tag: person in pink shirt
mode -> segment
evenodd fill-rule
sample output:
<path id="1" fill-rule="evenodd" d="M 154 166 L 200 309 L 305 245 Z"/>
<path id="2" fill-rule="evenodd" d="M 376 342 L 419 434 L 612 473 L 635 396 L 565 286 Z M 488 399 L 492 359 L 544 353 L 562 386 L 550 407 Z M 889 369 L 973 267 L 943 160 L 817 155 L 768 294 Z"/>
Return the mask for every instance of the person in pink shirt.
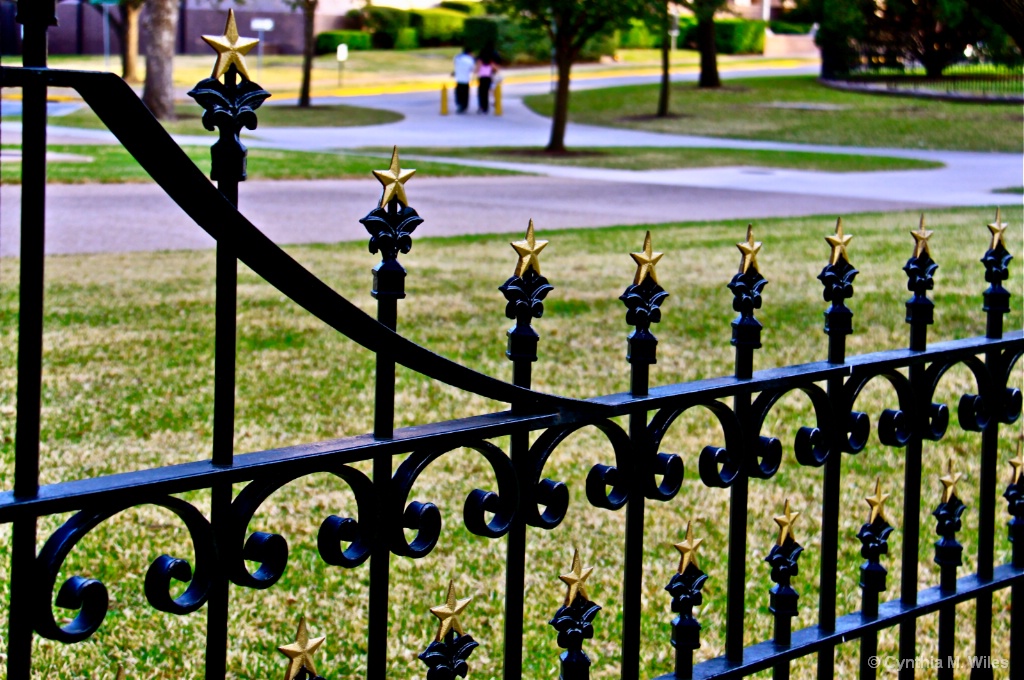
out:
<path id="1" fill-rule="evenodd" d="M 498 67 L 492 51 L 487 51 L 483 53 L 478 61 L 476 71 L 478 79 L 478 113 L 487 114 L 489 110 L 490 91 L 493 80 L 498 71 Z"/>

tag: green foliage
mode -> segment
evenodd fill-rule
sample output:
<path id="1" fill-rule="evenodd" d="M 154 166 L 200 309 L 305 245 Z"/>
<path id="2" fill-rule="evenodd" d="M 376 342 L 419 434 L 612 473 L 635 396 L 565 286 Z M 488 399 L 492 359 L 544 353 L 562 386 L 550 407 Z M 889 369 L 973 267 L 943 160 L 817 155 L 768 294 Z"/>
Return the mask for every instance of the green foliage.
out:
<path id="1" fill-rule="evenodd" d="M 625 49 L 644 49 L 657 48 L 661 46 L 660 34 L 660 30 L 649 27 L 646 21 L 636 18 L 630 20 L 629 28 L 620 32 L 618 46 Z"/>
<path id="2" fill-rule="evenodd" d="M 425 46 L 441 46 L 458 44 L 462 39 L 463 30 L 467 15 L 461 12 L 447 9 L 410 10 L 410 26 L 418 30 L 420 45 Z"/>
<path id="3" fill-rule="evenodd" d="M 373 47 L 380 49 L 388 49 L 395 48 L 399 40 L 402 30 L 410 26 L 410 18 L 409 13 L 403 10 L 389 7 L 369 6 L 366 9 L 366 26 L 373 35 L 372 40 Z"/>
<path id="4" fill-rule="evenodd" d="M 494 17 L 470 17 L 464 22 L 463 35 L 463 45 L 475 54 L 479 54 L 482 50 L 491 49 L 496 49 L 499 41 L 500 24 L 508 20 Z M 508 55 L 501 55 L 507 59 Z"/>
<path id="5" fill-rule="evenodd" d="M 696 39 L 693 32 L 696 28 L 697 24 L 697 18 L 691 15 L 678 16 L 678 26 L 679 34 L 676 39 L 676 46 L 681 49 L 689 46 L 695 43 Z"/>
<path id="6" fill-rule="evenodd" d="M 722 19 L 715 22 L 715 40 L 718 53 L 723 54 L 762 54 L 764 50 L 765 29 L 766 22 L 759 20 Z"/>
<path id="7" fill-rule="evenodd" d="M 440 4 L 441 8 L 460 12 L 470 17 L 484 16 L 488 13 L 482 2 L 471 0 L 443 0 Z"/>
<path id="8" fill-rule="evenodd" d="M 464 31 L 464 44 L 475 54 L 495 50 L 503 63 L 520 64 L 532 64 L 549 62 L 551 53 L 551 42 L 547 33 L 505 17 L 473 17 L 466 20 Z"/>
<path id="9" fill-rule="evenodd" d="M 642 0 L 493 0 L 492 5 L 498 11 L 535 29 L 545 32 L 554 27 L 556 35 L 562 36 L 560 41 L 567 52 L 577 55 L 591 39 L 598 35 L 618 29 L 629 29 L 631 17 L 643 16 L 647 8 Z"/>
<path id="10" fill-rule="evenodd" d="M 367 50 L 371 48 L 371 35 L 362 31 L 342 30 L 321 32 L 316 38 L 315 48 L 316 54 L 326 54 L 336 52 L 338 45 L 347 44 L 350 50 Z"/>
<path id="11" fill-rule="evenodd" d="M 607 31 L 596 35 L 586 42 L 580 52 L 578 58 L 581 61 L 596 61 L 605 56 L 614 56 L 620 40 L 618 31 Z"/>
<path id="12" fill-rule="evenodd" d="M 419 34 L 417 29 L 410 27 L 400 29 L 400 31 L 394 45 L 394 50 L 409 50 L 419 48 Z"/>
<path id="13" fill-rule="evenodd" d="M 773 33 L 780 35 L 805 35 L 809 33 L 813 24 L 801 23 L 793 23 L 786 21 L 774 20 L 769 22 L 769 27 Z"/>

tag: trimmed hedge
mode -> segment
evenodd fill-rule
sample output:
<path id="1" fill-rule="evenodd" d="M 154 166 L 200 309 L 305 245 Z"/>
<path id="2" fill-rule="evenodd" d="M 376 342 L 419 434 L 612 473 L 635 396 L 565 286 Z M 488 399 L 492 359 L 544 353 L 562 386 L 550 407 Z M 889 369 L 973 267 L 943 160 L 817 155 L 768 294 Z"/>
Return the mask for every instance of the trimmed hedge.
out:
<path id="1" fill-rule="evenodd" d="M 722 19 L 715 22 L 716 47 L 720 54 L 763 54 L 764 48 L 766 21 L 757 20 Z"/>
<path id="2" fill-rule="evenodd" d="M 551 59 L 551 41 L 546 31 L 525 26 L 508 18 L 487 16 L 488 17 L 472 17 L 466 20 L 464 27 L 463 40 L 465 46 L 477 56 L 484 51 L 493 50 L 497 52 L 500 60 L 507 64 L 530 64 L 549 63 Z M 606 55 L 613 55 L 618 42 L 618 37 L 615 32 L 609 31 L 590 40 L 581 51 L 580 59 L 584 61 L 595 60 Z"/>
<path id="3" fill-rule="evenodd" d="M 410 26 L 410 18 L 408 13 L 403 10 L 389 7 L 369 6 L 365 8 L 366 18 L 366 25 L 372 34 L 372 46 L 379 49 L 388 49 L 395 48 L 399 41 L 402 31 Z"/>
<path id="4" fill-rule="evenodd" d="M 676 47 L 680 49 L 691 48 L 695 40 L 695 34 L 692 33 L 696 27 L 697 23 L 696 17 L 689 15 L 683 15 L 678 17 L 678 28 L 679 34 L 676 39 Z"/>
<path id="5" fill-rule="evenodd" d="M 362 31 L 339 30 L 323 32 L 317 35 L 315 45 L 316 54 L 336 53 L 338 45 L 347 44 L 350 50 L 369 50 L 371 46 L 371 35 Z"/>
<path id="6" fill-rule="evenodd" d="M 774 20 L 769 22 L 769 27 L 776 35 L 805 35 L 811 32 L 812 24 L 796 23 Z"/>
<path id="7" fill-rule="evenodd" d="M 443 0 L 440 4 L 441 8 L 459 12 L 469 17 L 485 16 L 487 12 L 482 2 L 471 0 Z"/>
<path id="8" fill-rule="evenodd" d="M 618 43 L 619 47 L 627 49 L 647 49 L 660 47 L 661 41 L 658 32 L 653 31 L 640 19 L 634 18 L 630 20 L 630 26 L 628 30 L 621 31 Z"/>
<path id="9" fill-rule="evenodd" d="M 420 43 L 424 46 L 440 46 L 457 44 L 461 42 L 464 25 L 468 15 L 460 12 L 448 9 L 409 10 L 410 26 L 418 30 Z"/>
<path id="10" fill-rule="evenodd" d="M 396 50 L 404 50 L 415 49 L 419 47 L 419 43 L 418 30 L 414 28 L 409 27 L 401 29 L 393 47 Z"/>

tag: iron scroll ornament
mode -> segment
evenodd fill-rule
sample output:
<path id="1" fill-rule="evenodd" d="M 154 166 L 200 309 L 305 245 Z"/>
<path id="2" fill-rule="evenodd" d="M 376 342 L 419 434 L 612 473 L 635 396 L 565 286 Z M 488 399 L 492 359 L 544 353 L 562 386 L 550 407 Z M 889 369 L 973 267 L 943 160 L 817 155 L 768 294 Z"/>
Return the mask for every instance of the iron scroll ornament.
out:
<path id="1" fill-rule="evenodd" d="M 430 554 L 439 538 L 442 525 L 442 518 L 436 504 L 417 501 L 408 502 L 412 487 L 419 476 L 431 463 L 450 451 L 460 448 L 468 448 L 481 454 L 494 471 L 498 487 L 498 493 L 475 489 L 467 497 L 464 508 L 464 519 L 466 526 L 472 533 L 489 538 L 498 538 L 505 535 L 511 527 L 515 512 L 518 493 L 518 483 L 512 463 L 502 450 L 490 442 L 477 440 L 442 449 L 432 449 L 415 452 L 400 465 L 392 481 L 394 497 L 390 501 L 394 517 L 401 516 L 401 521 L 392 523 L 391 549 L 394 554 L 418 559 Z M 417 534 L 411 542 L 405 539 L 404 528 L 415 530 Z M 485 511 L 495 515 L 489 522 L 485 518 Z"/>
<path id="2" fill-rule="evenodd" d="M 657 412 L 648 426 L 648 435 L 652 451 L 659 451 L 662 442 L 672 424 L 687 411 L 697 407 L 707 409 L 718 421 L 722 429 L 725 442 L 725 447 L 705 446 L 699 455 L 698 469 L 702 482 L 708 487 L 723 488 L 730 486 L 738 474 L 739 464 L 730 456 L 729 451 L 739 451 L 739 443 L 742 439 L 742 428 L 732 409 L 720 401 L 710 401 L 674 408 L 663 409 Z M 684 474 L 683 462 L 680 456 L 658 452 L 656 457 L 652 462 L 654 467 L 646 476 L 644 481 L 646 497 L 656 500 L 667 501 L 674 497 L 680 488 Z M 654 474 L 662 474 L 662 482 L 657 484 Z"/>
<path id="3" fill-rule="evenodd" d="M 78 512 L 51 535 L 36 559 L 40 575 L 35 630 L 43 637 L 65 643 L 81 642 L 94 634 L 103 622 L 108 608 L 108 591 L 101 581 L 74 575 L 65 580 L 57 593 L 55 606 L 80 611 L 71 621 L 62 627 L 57 623 L 50 604 L 57 577 L 69 553 L 90 531 L 108 519 L 140 504 L 128 503 L 120 505 Z M 160 556 L 149 566 L 144 583 L 145 594 L 151 606 L 160 611 L 180 615 L 192 613 L 202 607 L 209 595 L 214 566 L 218 561 L 218 552 L 210 524 L 199 510 L 182 500 L 170 495 L 145 503 L 169 509 L 183 521 L 192 540 L 195 554 L 195 569 L 185 560 L 165 555 Z M 170 593 L 171 581 L 185 582 L 189 584 L 184 593 L 175 598 Z"/>
<path id="4" fill-rule="evenodd" d="M 333 515 L 324 520 L 318 533 L 318 549 L 326 564 L 351 568 L 361 565 L 369 556 L 371 537 L 374 531 L 374 518 L 372 498 L 373 489 L 370 480 L 358 470 L 344 465 L 331 465 L 321 469 L 263 478 L 249 483 L 232 502 L 231 524 L 226 535 L 225 557 L 228 561 L 228 573 L 231 581 L 237 585 L 255 589 L 266 589 L 275 584 L 283 574 L 288 562 L 288 545 L 286 539 L 278 534 L 259 531 L 245 537 L 249 525 L 258 508 L 277 490 L 298 479 L 317 472 L 328 472 L 346 482 L 355 496 L 359 519 L 343 518 Z M 246 561 L 258 562 L 260 565 L 253 574 L 246 567 Z M 347 549 L 339 547 L 342 542 L 351 543 Z"/>

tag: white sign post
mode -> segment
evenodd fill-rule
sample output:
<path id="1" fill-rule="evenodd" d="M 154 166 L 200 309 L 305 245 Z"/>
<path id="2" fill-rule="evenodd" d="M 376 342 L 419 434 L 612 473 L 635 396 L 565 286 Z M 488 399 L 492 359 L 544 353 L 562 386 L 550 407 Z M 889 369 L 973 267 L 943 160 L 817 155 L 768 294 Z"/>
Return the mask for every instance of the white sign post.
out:
<path id="1" fill-rule="evenodd" d="M 342 87 L 344 65 L 348 58 L 349 54 L 349 48 L 347 44 L 338 44 L 337 49 L 338 75 L 338 84 L 339 88 Z"/>
<path id="2" fill-rule="evenodd" d="M 264 32 L 268 32 L 274 30 L 274 20 L 270 18 L 253 18 L 250 23 L 250 30 L 257 31 L 257 36 L 259 41 L 258 45 L 257 66 L 257 80 L 259 80 L 262 65 L 263 53 Z"/>

